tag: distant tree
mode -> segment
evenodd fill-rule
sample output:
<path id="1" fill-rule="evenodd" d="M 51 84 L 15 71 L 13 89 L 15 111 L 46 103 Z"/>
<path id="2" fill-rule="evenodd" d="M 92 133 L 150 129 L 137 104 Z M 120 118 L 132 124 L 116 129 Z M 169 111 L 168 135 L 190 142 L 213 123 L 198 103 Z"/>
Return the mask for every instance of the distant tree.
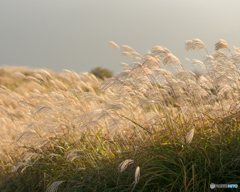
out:
<path id="1" fill-rule="evenodd" d="M 195 74 L 197 78 L 197 79 L 201 77 L 202 74 L 203 76 L 203 72 L 202 72 L 198 70 L 193 70 L 193 74 L 194 72 Z"/>
<path id="2" fill-rule="evenodd" d="M 91 71 L 92 75 L 93 74 L 97 77 L 104 80 L 104 78 L 109 78 L 113 76 L 113 72 L 107 69 L 99 67 L 97 67 L 93 69 Z"/>

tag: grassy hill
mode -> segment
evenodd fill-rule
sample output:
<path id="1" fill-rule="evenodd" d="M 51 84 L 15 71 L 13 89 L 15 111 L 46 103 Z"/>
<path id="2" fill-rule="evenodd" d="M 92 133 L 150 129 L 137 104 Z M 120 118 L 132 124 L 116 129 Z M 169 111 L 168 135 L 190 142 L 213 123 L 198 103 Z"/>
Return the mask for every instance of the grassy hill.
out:
<path id="1" fill-rule="evenodd" d="M 104 81 L 89 73 L 81 73 L 65 70 L 61 73 L 55 73 L 46 69 L 37 69 L 2 67 L 0 73 L 0 191 L 67 191 L 163 191 L 210 191 L 210 184 L 237 184 L 240 179 L 240 167 L 239 163 L 240 149 L 239 131 L 240 119 L 239 105 L 240 87 L 239 79 L 240 49 L 236 47 L 231 51 L 224 39 L 216 43 L 214 53 L 210 56 L 205 46 L 199 39 L 186 42 L 186 50 L 206 51 L 206 55 L 202 61 L 197 60 L 189 61 L 194 65 L 200 65 L 203 69 L 204 73 L 200 75 L 185 70 L 180 62 L 166 47 L 156 46 L 144 56 L 140 55 L 127 45 L 120 47 L 111 41 L 111 45 L 121 50 L 124 56 L 132 57 L 133 61 L 130 65 L 123 63 L 125 70 Z M 164 65 L 171 65 L 172 73 L 166 70 Z"/>

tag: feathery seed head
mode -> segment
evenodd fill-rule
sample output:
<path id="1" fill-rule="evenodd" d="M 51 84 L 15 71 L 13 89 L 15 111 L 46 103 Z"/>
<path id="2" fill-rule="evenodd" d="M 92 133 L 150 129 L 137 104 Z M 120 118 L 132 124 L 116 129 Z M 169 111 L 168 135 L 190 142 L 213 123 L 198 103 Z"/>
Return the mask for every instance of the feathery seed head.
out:
<path id="1" fill-rule="evenodd" d="M 185 60 L 186 60 L 191 63 L 192 63 L 190 59 L 189 58 L 185 58 Z"/>
<path id="2" fill-rule="evenodd" d="M 134 58 L 138 61 L 142 61 L 142 58 L 140 57 L 136 57 Z"/>
<path id="3" fill-rule="evenodd" d="M 188 133 L 186 136 L 186 143 L 189 144 L 191 143 L 194 135 L 195 128 L 192 128 Z"/>
<path id="4" fill-rule="evenodd" d="M 57 192 L 58 191 L 58 187 L 64 182 L 66 181 L 57 181 L 53 182 L 47 189 L 46 192 Z"/>
<path id="5" fill-rule="evenodd" d="M 19 72 L 15 72 L 11 75 L 16 78 L 28 79 L 27 78 L 23 73 Z"/>
<path id="6" fill-rule="evenodd" d="M 230 51 L 229 47 L 226 41 L 222 39 L 220 39 L 215 45 L 215 51 L 218 51 L 220 49 L 224 49 L 225 48 L 229 50 Z"/>
<path id="7" fill-rule="evenodd" d="M 187 40 L 185 43 L 185 47 L 186 51 L 197 50 L 198 51 L 199 50 L 197 45 L 191 40 Z"/>
<path id="8" fill-rule="evenodd" d="M 169 65 L 167 64 L 173 63 L 181 65 L 181 64 L 178 58 L 172 54 L 170 53 L 168 54 L 164 57 L 163 64 L 165 65 Z"/>
<path id="9" fill-rule="evenodd" d="M 192 64 L 196 66 L 197 65 L 198 65 L 204 68 L 205 70 L 206 68 L 206 66 L 199 60 L 193 59 L 194 62 Z"/>
<path id="10" fill-rule="evenodd" d="M 219 59 L 229 60 L 229 59 L 226 54 L 221 51 L 215 51 L 217 52 L 213 53 L 213 55 L 216 60 Z"/>
<path id="11" fill-rule="evenodd" d="M 131 164 L 135 162 L 131 159 L 128 159 L 124 161 L 119 165 L 119 172 L 122 172 Z"/>
<path id="12" fill-rule="evenodd" d="M 131 69 L 131 68 L 127 63 L 121 62 L 120 65 L 125 66 L 123 67 L 127 70 Z"/>
<path id="13" fill-rule="evenodd" d="M 53 78 L 50 73 L 45 70 L 41 69 L 39 69 L 38 72 L 46 78 L 49 79 L 53 79 Z"/>
<path id="14" fill-rule="evenodd" d="M 153 75 L 151 71 L 152 70 L 147 69 L 149 68 L 144 68 L 145 74 L 148 75 L 152 76 L 153 78 Z"/>
<path id="15" fill-rule="evenodd" d="M 237 54 L 238 53 L 239 55 L 240 52 L 240 48 L 235 46 L 233 46 L 234 49 L 234 53 Z"/>
<path id="16" fill-rule="evenodd" d="M 127 52 L 122 52 L 123 57 L 124 56 L 128 56 L 133 57 L 133 55 L 131 53 Z"/>
<path id="17" fill-rule="evenodd" d="M 134 49 L 133 50 L 130 46 L 124 45 L 122 45 L 122 48 L 127 51 L 131 51 L 135 52 Z"/>
<path id="18" fill-rule="evenodd" d="M 135 171 L 135 179 L 134 183 L 135 185 L 139 182 L 140 176 L 140 167 L 138 166 Z"/>
<path id="19" fill-rule="evenodd" d="M 28 163 L 31 159 L 40 155 L 41 154 L 33 153 L 28 153 L 24 155 L 23 160 L 25 163 Z"/>
<path id="20" fill-rule="evenodd" d="M 206 48 L 203 42 L 199 39 L 194 39 L 193 42 L 198 48 L 200 50 L 201 49 L 205 49 L 206 51 Z"/>
<path id="21" fill-rule="evenodd" d="M 76 157 L 80 157 L 82 152 L 82 150 L 76 149 L 72 150 L 70 150 L 66 156 L 66 159 L 69 159 L 67 160 L 72 159 L 69 161 L 73 161 Z"/>
<path id="22" fill-rule="evenodd" d="M 138 53 L 134 51 L 130 53 L 133 55 L 134 55 L 138 56 L 142 58 L 142 56 Z"/>
<path id="23" fill-rule="evenodd" d="M 215 60 L 213 56 L 209 55 L 207 55 L 205 59 L 205 62 L 212 61 L 214 61 Z"/>
<path id="24" fill-rule="evenodd" d="M 28 165 L 29 167 L 29 164 L 24 162 L 18 162 L 12 166 L 11 171 L 13 173 L 17 171 L 20 167 L 25 167 L 21 170 L 24 170 Z"/>
<path id="25" fill-rule="evenodd" d="M 157 75 L 162 75 L 169 79 L 173 78 L 173 77 L 172 73 L 164 69 L 158 69 L 153 71 L 156 72 Z"/>
<path id="26" fill-rule="evenodd" d="M 156 47 L 152 48 L 151 52 L 154 54 L 160 54 L 158 55 L 163 54 L 170 54 L 171 52 L 166 48 L 162 46 L 154 46 Z"/>
<path id="27" fill-rule="evenodd" d="M 153 70 L 156 69 L 160 68 L 159 67 L 158 60 L 154 57 L 150 55 L 145 56 L 142 60 L 143 66 Z"/>
<path id="28" fill-rule="evenodd" d="M 108 42 L 110 43 L 110 45 L 120 50 L 121 50 L 121 49 L 117 44 L 112 41 Z"/>

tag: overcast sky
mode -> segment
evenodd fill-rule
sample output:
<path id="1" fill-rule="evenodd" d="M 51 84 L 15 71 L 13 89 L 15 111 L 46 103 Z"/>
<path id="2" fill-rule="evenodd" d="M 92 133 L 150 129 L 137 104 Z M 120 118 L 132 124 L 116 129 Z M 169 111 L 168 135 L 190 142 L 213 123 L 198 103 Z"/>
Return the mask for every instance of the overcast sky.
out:
<path id="1" fill-rule="evenodd" d="M 135 0 L 0 0 L 0 65 L 21 66 L 27 66 L 33 68 L 48 68 L 57 71 L 64 69 L 73 70 L 77 72 L 89 71 L 98 66 L 110 69 L 116 73 L 124 69 L 119 63 L 122 62 L 129 62 L 129 59 L 121 55 L 120 50 L 114 48 L 109 45 L 109 41 L 113 41 L 119 45 L 128 45 L 134 49 L 142 55 L 144 55 L 152 48 L 157 45 L 162 45 L 169 49 L 173 54 L 179 58 L 183 66 L 188 70 L 195 69 L 184 59 L 187 57 L 191 59 L 201 59 L 197 52 L 186 52 L 184 44 L 186 40 L 191 40 L 195 38 L 201 39 L 205 44 L 211 54 L 214 50 L 214 44 L 220 39 L 226 40 L 231 49 L 233 45 L 240 47 L 240 0 L 234 0 Z"/>

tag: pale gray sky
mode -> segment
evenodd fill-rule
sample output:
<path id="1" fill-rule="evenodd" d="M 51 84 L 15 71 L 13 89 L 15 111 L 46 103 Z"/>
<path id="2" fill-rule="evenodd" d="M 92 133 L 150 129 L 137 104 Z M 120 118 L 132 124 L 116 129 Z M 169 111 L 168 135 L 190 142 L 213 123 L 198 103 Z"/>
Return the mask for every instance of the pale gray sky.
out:
<path id="1" fill-rule="evenodd" d="M 184 48 L 185 41 L 197 38 L 201 39 L 205 44 L 209 52 L 212 53 L 214 49 L 214 44 L 220 39 L 226 40 L 231 49 L 233 45 L 240 47 L 240 0 L 234 0 L 135 0 L 22 0 L 0 0 L 0 65 L 21 66 L 28 66 L 34 68 L 48 68 L 57 71 L 64 69 L 74 70 L 75 72 L 89 71 L 93 68 L 100 66 L 114 71 L 115 73 L 124 69 L 118 64 L 121 62 L 129 62 L 128 58 L 122 56 L 120 51 L 110 46 L 108 42 L 113 41 L 119 45 L 128 45 L 144 56 L 151 48 L 157 45 L 162 45 L 169 49 L 174 55 L 178 57 L 186 69 L 191 70 L 194 68 L 184 59 L 187 57 L 191 59 L 201 59 L 197 52 L 186 52 Z"/>

